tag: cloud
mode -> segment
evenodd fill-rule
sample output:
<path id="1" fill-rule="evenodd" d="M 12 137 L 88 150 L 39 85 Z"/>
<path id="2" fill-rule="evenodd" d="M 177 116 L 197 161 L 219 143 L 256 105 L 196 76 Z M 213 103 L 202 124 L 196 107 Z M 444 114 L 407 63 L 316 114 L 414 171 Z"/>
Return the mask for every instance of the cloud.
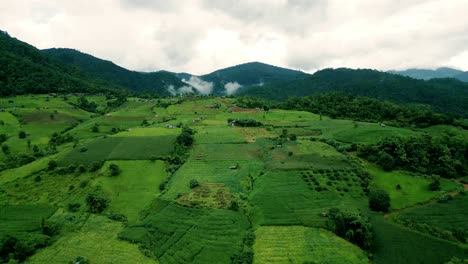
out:
<path id="1" fill-rule="evenodd" d="M 421 67 L 456 66 L 467 71 L 466 48 L 468 41 L 468 17 L 465 13 L 467 0 L 419 0 L 405 1 L 383 0 L 355 0 L 351 1 L 335 0 L 194 0 L 188 1 L 134 0 L 84 0 L 80 1 L 62 0 L 3 0 L 0 5 L 0 26 L 11 35 L 40 48 L 69 47 L 109 60 L 132 70 L 147 71 L 166 70 L 200 75 L 225 67 L 250 61 L 258 61 L 308 72 L 327 67 L 363 67 L 383 70 Z"/>
<path id="2" fill-rule="evenodd" d="M 192 87 L 186 86 L 179 87 L 178 89 L 174 89 L 176 88 L 172 85 L 170 85 L 167 90 L 168 90 L 169 93 L 174 96 L 176 95 L 185 94 L 194 93 Z"/>
<path id="3" fill-rule="evenodd" d="M 224 87 L 226 91 L 227 95 L 231 95 L 235 93 L 238 89 L 242 87 L 238 82 L 229 82 L 225 84 Z"/>
<path id="4" fill-rule="evenodd" d="M 213 83 L 204 81 L 198 77 L 194 76 L 191 76 L 189 80 L 187 80 L 183 79 L 182 81 L 192 86 L 193 87 L 202 94 L 209 94 L 212 92 L 213 88 Z"/>

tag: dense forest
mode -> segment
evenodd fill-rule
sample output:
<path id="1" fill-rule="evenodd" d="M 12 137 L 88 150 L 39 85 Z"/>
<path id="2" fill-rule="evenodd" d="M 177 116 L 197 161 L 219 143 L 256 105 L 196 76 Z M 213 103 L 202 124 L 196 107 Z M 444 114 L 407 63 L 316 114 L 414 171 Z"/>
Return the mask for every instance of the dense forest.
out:
<path id="1" fill-rule="evenodd" d="M 42 54 L 36 48 L 9 36 L 6 32 L 0 32 L 0 96 L 5 96 L 17 94 L 34 93 L 69 92 L 89 92 L 94 93 L 111 90 L 108 88 L 117 88 L 108 85 L 101 80 L 95 79 L 85 74 L 76 68 L 67 66 L 60 62 Z"/>
<path id="2" fill-rule="evenodd" d="M 117 65 L 109 61 L 103 60 L 81 52 L 71 49 L 60 49 L 54 48 L 52 49 L 41 50 L 42 53 L 57 59 L 66 64 L 77 67 L 83 72 L 96 78 L 101 79 L 118 86 L 127 88 L 132 91 L 155 94 L 163 96 L 168 96 L 172 95 L 168 91 L 168 87 L 173 86 L 175 89 L 186 85 L 173 73 L 165 71 L 151 72 L 137 72 L 128 70 Z"/>
<path id="3" fill-rule="evenodd" d="M 356 70 L 344 68 L 338 69 L 327 69 L 319 71 L 311 76 L 300 80 L 284 82 L 277 82 L 256 87 L 246 88 L 238 92 L 241 94 L 276 100 L 283 100 L 295 96 L 304 96 L 318 93 L 331 92 L 341 92 L 357 96 L 365 96 L 374 98 L 380 100 L 386 100 L 398 103 L 416 103 L 430 105 L 436 112 L 445 112 L 465 116 L 468 111 L 468 84 L 454 79 L 435 79 L 427 81 L 419 80 L 394 74 L 386 73 L 373 70 L 362 69 Z"/>

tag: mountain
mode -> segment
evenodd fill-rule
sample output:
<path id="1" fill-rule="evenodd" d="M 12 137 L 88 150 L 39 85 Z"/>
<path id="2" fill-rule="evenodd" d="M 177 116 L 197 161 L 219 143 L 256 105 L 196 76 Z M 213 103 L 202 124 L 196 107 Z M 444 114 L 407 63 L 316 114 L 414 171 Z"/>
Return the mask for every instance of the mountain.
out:
<path id="1" fill-rule="evenodd" d="M 200 76 L 203 81 L 213 83 L 213 94 L 219 94 L 232 93 L 239 88 L 257 85 L 261 85 L 277 81 L 288 81 L 297 80 L 309 76 L 305 72 L 298 71 L 279 67 L 258 62 L 250 62 L 218 70 L 208 74 Z M 229 90 L 229 85 L 230 85 L 233 90 Z"/>
<path id="2" fill-rule="evenodd" d="M 392 73 L 401 75 L 417 79 L 428 80 L 436 78 L 456 78 L 461 80 L 464 81 L 464 80 L 457 77 L 458 75 L 466 73 L 463 71 L 446 67 L 442 67 L 440 68 L 435 69 L 437 70 L 425 69 L 411 69 L 400 71 L 389 71 L 389 73 Z"/>
<path id="3" fill-rule="evenodd" d="M 127 88 L 137 92 L 148 92 L 166 96 L 171 95 L 168 90 L 169 87 L 178 88 L 186 86 L 174 73 L 163 71 L 145 73 L 141 72 L 131 71 L 117 65 L 110 61 L 97 58 L 93 56 L 73 49 L 56 48 L 42 50 L 42 53 L 55 58 L 68 65 L 72 65 L 79 68 L 80 70 L 93 77 L 104 80 L 112 84 Z"/>
<path id="4" fill-rule="evenodd" d="M 243 95 L 247 95 L 276 100 L 283 100 L 295 96 L 303 96 L 317 93 L 332 92 L 343 92 L 351 95 L 372 97 L 381 100 L 386 100 L 398 103 L 414 103 L 430 105 L 437 111 L 451 113 L 464 116 L 468 116 L 468 84 L 452 78 L 436 79 L 425 81 L 394 74 L 367 69 L 357 69 L 340 68 L 338 69 L 327 69 L 319 71 L 312 75 L 299 80 L 275 82 L 261 86 L 240 89 L 238 94 Z"/>
<path id="5" fill-rule="evenodd" d="M 7 32 L 0 31 L 0 96 L 7 96 L 16 94 L 33 93 L 68 92 L 90 92 L 107 91 L 110 86 L 104 82 L 85 74 L 74 67 L 67 66 L 59 61 L 43 54 L 36 48 L 28 44 L 10 36 Z"/>
<path id="6" fill-rule="evenodd" d="M 458 79 L 459 80 L 464 82 L 468 82 L 468 72 L 463 72 L 461 73 L 460 73 L 454 76 L 454 78 Z"/>

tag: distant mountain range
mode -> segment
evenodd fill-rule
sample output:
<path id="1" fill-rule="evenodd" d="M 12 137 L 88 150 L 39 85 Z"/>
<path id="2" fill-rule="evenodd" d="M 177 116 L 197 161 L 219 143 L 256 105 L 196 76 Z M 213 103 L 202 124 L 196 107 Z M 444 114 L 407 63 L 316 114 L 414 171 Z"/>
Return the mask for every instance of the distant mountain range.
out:
<path id="1" fill-rule="evenodd" d="M 252 62 L 221 69 L 205 75 L 197 76 L 187 73 L 177 73 L 162 71 L 145 73 L 128 70 L 113 63 L 72 49 L 52 49 L 40 50 L 28 44 L 11 37 L 5 32 L 0 32 L 0 96 L 29 93 L 127 91 L 131 93 L 146 93 L 161 96 L 167 96 L 190 92 L 219 95 L 248 95 L 277 100 L 282 100 L 292 96 L 301 96 L 327 92 L 339 92 L 391 101 L 399 103 L 414 103 L 430 105 L 437 111 L 448 112 L 468 117 L 468 84 L 460 80 L 468 81 L 468 73 L 448 68 L 440 68 L 436 70 L 420 70 L 414 69 L 403 71 L 382 72 L 374 70 L 358 70 L 342 68 L 336 69 L 325 69 L 312 74 L 274 66 L 258 62 Z"/>
<path id="2" fill-rule="evenodd" d="M 468 72 L 446 67 L 442 67 L 434 70 L 428 69 L 411 69 L 400 71 L 389 71 L 389 73 L 393 73 L 417 79 L 428 80 L 438 78 L 454 78 L 468 83 Z"/>

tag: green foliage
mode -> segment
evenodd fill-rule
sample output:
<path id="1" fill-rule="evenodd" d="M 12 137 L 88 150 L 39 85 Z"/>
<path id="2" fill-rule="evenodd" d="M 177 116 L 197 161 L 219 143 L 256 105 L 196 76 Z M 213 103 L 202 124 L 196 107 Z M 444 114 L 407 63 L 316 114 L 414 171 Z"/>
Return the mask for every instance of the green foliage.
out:
<path id="1" fill-rule="evenodd" d="M 234 124 L 235 126 L 246 127 L 259 127 L 264 125 L 260 122 L 255 121 L 257 120 L 251 119 L 238 119 L 228 118 L 227 122 L 229 123 L 227 124 Z"/>
<path id="2" fill-rule="evenodd" d="M 191 179 L 193 180 L 190 180 L 189 185 L 190 188 L 192 189 L 199 186 L 199 182 L 195 179 Z"/>
<path id="3" fill-rule="evenodd" d="M 439 191 L 441 187 L 440 186 L 440 177 L 436 176 L 433 176 L 430 184 L 429 185 L 429 190 L 434 191 Z"/>
<path id="4" fill-rule="evenodd" d="M 116 176 L 120 174 L 121 172 L 120 168 L 117 164 L 113 163 L 109 164 L 110 177 L 111 176 Z"/>
<path id="5" fill-rule="evenodd" d="M 357 97 L 350 95 L 339 93 L 332 93 L 328 94 L 319 94 L 311 96 L 292 98 L 283 103 L 280 107 L 286 109 L 304 110 L 329 116 L 334 119 L 346 119 L 370 122 L 379 122 L 386 121 L 391 124 L 399 126 L 408 126 L 427 127 L 432 125 L 445 124 L 453 124 L 454 120 L 451 115 L 443 114 L 437 114 L 425 107 L 399 105 L 394 103 L 382 101 L 376 99 L 364 97 Z M 355 128 L 357 127 L 357 123 L 355 123 Z"/>
<path id="6" fill-rule="evenodd" d="M 400 103 L 415 103 L 431 105 L 437 112 L 446 112 L 466 116 L 468 112 L 467 98 L 468 84 L 454 79 L 436 79 L 428 81 L 419 80 L 369 69 L 360 69 L 356 70 L 344 68 L 337 69 L 325 69 L 317 72 L 310 76 L 293 81 L 281 81 L 241 90 L 239 94 L 259 97 L 269 99 L 283 100 L 293 96 L 304 96 L 321 93 L 337 92 L 341 92 L 355 96 L 363 96 Z M 373 114 L 373 111 L 368 111 L 369 116 Z M 349 108 L 351 112 L 354 109 Z"/>
<path id="7" fill-rule="evenodd" d="M 389 210 L 390 206 L 390 197 L 388 193 L 384 190 L 378 188 L 375 188 L 371 189 L 368 196 L 369 196 L 369 208 L 374 211 L 379 211 L 386 212 Z"/>
<path id="8" fill-rule="evenodd" d="M 403 168 L 410 171 L 417 172 L 430 175 L 435 174 L 443 177 L 450 178 L 465 174 L 468 170 L 468 142 L 462 138 L 458 137 L 441 137 L 437 138 L 427 134 L 420 136 L 407 138 L 395 137 L 387 138 L 376 144 L 366 145 L 362 145 L 358 155 L 380 165 L 387 170 L 391 170 L 395 168 Z"/>
<path id="9" fill-rule="evenodd" d="M 107 208 L 109 201 L 105 198 L 95 193 L 89 193 L 86 198 L 86 202 L 88 206 L 88 208 L 91 213 L 95 213 L 97 214 L 101 213 Z"/>
<path id="10" fill-rule="evenodd" d="M 6 134 L 0 134 L 0 144 L 1 144 L 7 141 L 8 137 L 8 135 Z"/>
<path id="11" fill-rule="evenodd" d="M 111 91 L 102 82 L 98 81 L 84 74 L 75 68 L 66 65 L 56 60 L 44 55 L 36 48 L 9 36 L 6 32 L 0 32 L 0 81 L 2 88 L 0 91 L 0 96 L 6 96 L 14 94 L 62 92 L 90 92 Z"/>
<path id="12" fill-rule="evenodd" d="M 333 208 L 329 210 L 327 226 L 336 234 L 341 237 L 360 247 L 365 250 L 369 251 L 373 249 L 373 237 L 372 226 L 368 218 L 359 213 L 353 213 L 339 210 L 338 208 Z"/>
<path id="13" fill-rule="evenodd" d="M 22 139 L 26 138 L 26 132 L 22 131 L 19 131 L 18 136 L 21 140 Z"/>
<path id="14" fill-rule="evenodd" d="M 48 170 L 53 170 L 58 166 L 56 161 L 54 160 L 49 160 L 48 165 Z"/>
<path id="15" fill-rule="evenodd" d="M 177 88 L 187 85 L 172 73 L 164 71 L 146 73 L 131 71 L 118 66 L 111 62 L 100 59 L 73 49 L 60 49 L 54 48 L 41 51 L 44 54 L 50 56 L 66 64 L 77 68 L 89 76 L 91 76 L 115 87 L 122 87 L 142 93 L 155 94 L 162 96 L 170 96 L 171 94 L 167 91 L 167 87 L 171 85 Z M 115 107 L 120 103 L 118 98 L 114 104 L 108 105 L 111 107 Z"/>

